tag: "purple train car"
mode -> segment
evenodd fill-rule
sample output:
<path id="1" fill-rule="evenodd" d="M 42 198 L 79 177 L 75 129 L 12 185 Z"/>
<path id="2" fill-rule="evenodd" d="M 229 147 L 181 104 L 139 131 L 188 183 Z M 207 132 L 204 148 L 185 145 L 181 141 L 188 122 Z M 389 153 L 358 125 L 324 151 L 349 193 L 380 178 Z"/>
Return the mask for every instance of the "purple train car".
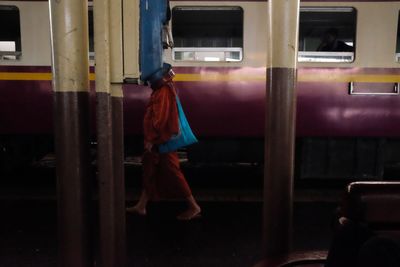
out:
<path id="1" fill-rule="evenodd" d="M 301 4 L 299 39 L 296 128 L 297 132 L 296 158 L 297 178 L 327 178 L 382 179 L 386 171 L 400 163 L 400 41 L 399 24 L 400 1 L 386 0 L 340 0 L 334 1 L 316 0 L 312 1 L 304 0 Z M 195 162 L 262 162 L 264 134 L 264 113 L 266 82 L 266 72 L 267 1 L 258 0 L 226 1 L 193 1 L 178 0 L 170 1 L 172 12 L 171 25 L 175 47 L 165 52 L 165 61 L 174 66 L 178 92 L 189 121 L 200 143 L 187 149 L 189 160 Z M 10 25 L 0 32 L 0 162 L 4 163 L 23 158 L 28 160 L 47 152 L 51 147 L 53 127 L 52 108 L 50 32 L 47 1 L 0 1 L 0 20 L 3 25 Z M 143 111 L 151 90 L 143 86 L 128 84 L 124 86 L 124 116 L 127 153 L 141 153 L 131 149 L 135 143 L 141 144 Z"/>

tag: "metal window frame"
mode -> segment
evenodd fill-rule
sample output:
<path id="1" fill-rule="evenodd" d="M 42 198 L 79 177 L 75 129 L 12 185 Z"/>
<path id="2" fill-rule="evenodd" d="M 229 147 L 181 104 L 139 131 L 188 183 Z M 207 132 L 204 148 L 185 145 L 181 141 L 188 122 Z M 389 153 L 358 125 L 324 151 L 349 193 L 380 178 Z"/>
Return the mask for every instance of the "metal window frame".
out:
<path id="1" fill-rule="evenodd" d="M 15 61 L 16 60 L 20 60 L 22 55 L 22 52 L 20 51 L 14 51 L 16 52 L 10 51 L 0 51 L 0 60 L 8 61 L 11 60 Z M 9 56 L 15 56 L 15 59 L 6 58 Z"/>
<path id="2" fill-rule="evenodd" d="M 315 51 L 298 51 L 298 62 L 305 63 L 350 63 L 354 62 L 355 58 L 356 42 L 354 35 L 354 52 L 337 52 Z M 350 13 L 357 11 L 355 7 L 300 7 L 300 12 L 321 12 L 321 13 L 325 12 Z M 357 18 L 355 24 L 355 29 L 357 29 Z"/>
<path id="3" fill-rule="evenodd" d="M 186 11 L 203 11 L 201 10 L 210 11 L 216 11 L 220 10 L 227 11 L 238 10 L 242 10 L 243 12 L 243 8 L 242 7 L 237 5 L 235 6 L 200 6 L 202 5 L 196 6 L 183 6 L 179 5 L 174 7 L 173 6 L 173 10 Z"/>
<path id="4" fill-rule="evenodd" d="M 172 49 L 172 60 L 178 62 L 221 62 L 219 63 L 228 62 L 237 63 L 243 61 L 243 47 L 176 47 Z M 198 52 L 202 53 L 207 52 L 240 52 L 239 60 L 226 60 L 226 59 L 219 61 L 215 61 L 195 60 L 196 56 L 193 60 L 182 60 L 176 59 L 175 54 L 177 52 L 191 52 L 195 53 Z M 178 5 L 178 6 L 173 7 L 173 10 L 186 11 L 216 11 L 214 10 L 234 11 L 241 10 L 243 14 L 243 19 L 242 23 L 243 27 L 243 34 L 242 39 L 244 42 L 244 12 L 243 7 L 237 5 L 233 6 L 185 6 Z"/>
<path id="5" fill-rule="evenodd" d="M 350 63 L 354 61 L 355 57 L 355 53 L 353 52 L 330 52 L 308 51 L 299 51 L 298 54 L 298 62 L 305 62 L 332 63 Z"/>
<path id="6" fill-rule="evenodd" d="M 222 47 L 177 47 L 172 49 L 172 57 L 173 61 L 182 62 L 213 62 L 215 61 L 196 60 L 195 56 L 193 60 L 184 60 L 176 59 L 175 54 L 177 52 L 191 52 L 195 53 L 198 52 L 202 53 L 207 52 L 238 52 L 240 53 L 239 60 L 226 60 L 226 58 L 223 60 L 214 62 L 241 62 L 243 59 L 243 48 L 239 47 L 228 47 L 230 48 Z"/>
<path id="7" fill-rule="evenodd" d="M 399 35 L 400 31 L 400 11 L 399 9 L 398 16 L 398 20 L 397 35 L 396 46 L 398 46 L 398 45 L 400 41 Z M 396 62 L 400 63 L 400 52 L 397 51 L 397 48 L 396 49 L 395 58 Z"/>
<path id="8" fill-rule="evenodd" d="M 21 60 L 22 55 L 22 51 L 4 51 L 0 51 L 0 61 L 16 61 Z M 6 10 L 7 8 L 11 10 L 18 10 L 19 19 L 20 25 L 20 39 L 22 39 L 21 36 L 22 35 L 21 30 L 21 21 L 20 10 L 18 6 L 14 5 L 4 5 L 0 4 L 0 9 L 2 9 L 2 8 Z M 6 57 L 9 56 L 15 56 L 15 59 L 11 59 Z M 20 49 L 22 50 L 22 48 Z"/>

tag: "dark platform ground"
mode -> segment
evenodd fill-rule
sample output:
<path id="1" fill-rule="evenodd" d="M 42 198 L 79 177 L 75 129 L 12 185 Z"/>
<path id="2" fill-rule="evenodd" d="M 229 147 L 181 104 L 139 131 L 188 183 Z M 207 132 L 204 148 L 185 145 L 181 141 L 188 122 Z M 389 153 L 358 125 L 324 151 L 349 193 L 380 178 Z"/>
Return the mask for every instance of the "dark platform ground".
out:
<path id="1" fill-rule="evenodd" d="M 261 257 L 262 193 L 262 166 L 188 166 L 183 163 L 183 168 L 192 187 L 194 194 L 203 208 L 203 217 L 198 220 L 184 223 L 176 221 L 175 217 L 184 207 L 180 202 L 171 202 L 153 203 L 149 206 L 148 217 L 142 218 L 127 214 L 127 245 L 128 266 L 143 267 L 203 267 L 207 266 L 252 267 Z M 55 174 L 53 160 L 19 171 L 10 176 L 3 176 L 0 180 L 0 267 L 48 267 L 57 265 L 57 222 Z M 297 250 L 317 249 L 323 250 L 328 248 L 331 236 L 330 223 L 342 189 L 348 181 L 314 181 L 310 183 L 306 181 L 297 181 L 295 191 L 293 247 Z M 130 204 L 137 198 L 140 186 L 140 166 L 134 163 L 126 163 L 127 197 Z M 97 235 L 97 217 L 95 209 L 93 215 L 93 234 Z M 96 187 L 95 172 L 93 168 L 93 186 Z M 93 204 L 94 209 L 98 206 L 94 199 Z"/>
<path id="2" fill-rule="evenodd" d="M 131 215 L 127 216 L 128 260 L 128 266 L 162 267 L 167 266 L 179 267 L 229 266 L 253 266 L 261 257 L 261 203 L 249 202 L 202 202 L 203 216 L 200 220 L 185 223 L 176 221 L 173 217 L 183 208 L 180 203 L 170 202 L 150 205 L 148 218 L 142 218 Z M 0 207 L 2 214 L 0 222 L 0 267 L 19 267 L 26 266 L 39 267 L 56 266 L 57 254 L 57 244 L 56 239 L 57 227 L 56 204 L 55 200 L 1 200 Z M 328 249 L 330 234 L 330 219 L 335 206 L 331 203 L 317 202 L 303 202 L 295 205 L 294 210 L 294 248 L 299 249 Z M 96 232 L 95 225 L 92 232 Z"/>

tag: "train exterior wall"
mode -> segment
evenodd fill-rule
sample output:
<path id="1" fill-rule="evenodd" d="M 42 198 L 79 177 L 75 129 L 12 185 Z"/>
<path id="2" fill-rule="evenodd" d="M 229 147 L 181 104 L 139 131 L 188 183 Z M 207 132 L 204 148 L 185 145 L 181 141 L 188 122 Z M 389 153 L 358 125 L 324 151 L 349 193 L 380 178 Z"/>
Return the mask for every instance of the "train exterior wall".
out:
<path id="1" fill-rule="evenodd" d="M 377 83 L 382 82 L 393 83 L 398 82 L 400 75 L 400 69 L 375 68 L 371 69 L 349 68 L 326 68 L 301 68 L 298 73 L 299 79 L 297 90 L 297 135 L 303 137 L 396 137 L 400 136 L 400 99 L 398 95 L 349 95 L 349 84 L 350 80 L 369 81 L 367 90 L 374 90 Z M 220 68 L 204 67 L 192 68 L 176 67 L 178 92 L 190 122 L 196 134 L 201 137 L 255 137 L 262 138 L 264 131 L 265 75 L 264 68 Z M 0 133 L 5 134 L 52 134 L 52 96 L 50 67 L 34 67 L 0 66 Z M 141 135 L 144 108 L 151 91 L 148 87 L 133 85 L 124 85 L 124 114 L 126 135 Z"/>
<path id="2" fill-rule="evenodd" d="M 48 77 L 38 76 L 38 73 L 45 74 L 51 78 L 50 67 L 42 67 L 34 66 L 30 67 L 10 66 L 0 66 L 0 132 L 2 135 L 19 134 L 48 134 L 53 132 L 52 109 L 53 105 L 51 83 Z"/>
<path id="3" fill-rule="evenodd" d="M 400 64 L 396 57 L 397 50 L 400 1 L 375 1 L 371 0 L 337 1 L 301 1 L 301 7 L 352 8 L 356 17 L 354 62 L 298 62 L 297 111 L 298 162 L 303 177 L 382 177 L 383 165 L 400 162 L 399 146 L 400 128 L 400 95 L 349 95 L 349 86 L 352 81 L 357 90 L 361 89 L 367 92 L 379 92 L 382 88 L 393 91 L 394 85 L 400 82 Z M 194 161 L 260 162 L 263 154 L 265 92 L 266 88 L 266 39 L 268 28 L 267 14 L 268 10 L 267 1 L 171 1 L 171 7 L 186 6 L 230 6 L 243 9 L 243 29 L 242 62 L 214 62 L 174 61 L 171 50 L 165 50 L 165 60 L 172 65 L 177 73 L 176 80 L 179 95 L 192 128 L 202 142 L 188 149 L 188 157 Z M 17 164 L 21 155 L 30 155 L 24 147 L 35 147 L 45 152 L 31 154 L 38 156 L 50 150 L 41 143 L 50 144 L 53 131 L 53 98 L 51 86 L 51 60 L 48 9 L 48 1 L 0 1 L 1 5 L 17 6 L 20 12 L 22 57 L 18 60 L 0 60 L 0 164 L 10 165 L 10 158 L 14 157 Z M 148 87 L 130 84 L 124 84 L 124 124 L 127 144 L 134 140 L 137 145 L 127 145 L 126 148 L 137 147 L 140 151 L 142 146 L 136 143 L 141 141 L 143 112 L 151 91 Z M 95 133 L 94 67 L 90 69 L 91 88 L 93 95 L 91 99 L 92 129 L 93 137 Z M 369 170 L 370 166 L 379 166 L 374 170 Z"/>

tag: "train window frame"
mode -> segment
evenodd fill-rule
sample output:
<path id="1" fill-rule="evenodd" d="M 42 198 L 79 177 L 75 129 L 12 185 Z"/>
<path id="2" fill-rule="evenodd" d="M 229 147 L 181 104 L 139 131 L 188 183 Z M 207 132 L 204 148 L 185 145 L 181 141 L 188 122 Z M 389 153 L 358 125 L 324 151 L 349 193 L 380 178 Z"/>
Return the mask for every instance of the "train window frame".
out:
<path id="1" fill-rule="evenodd" d="M 338 52 L 330 51 L 304 51 L 300 50 L 301 43 L 300 28 L 299 31 L 299 41 L 298 62 L 303 63 L 340 63 L 347 64 L 355 62 L 356 52 L 356 47 L 357 25 L 357 8 L 349 6 L 331 7 L 318 7 L 308 6 L 306 7 L 300 7 L 300 12 L 328 12 L 332 13 L 335 12 L 341 13 L 345 12 L 354 14 L 354 27 L 353 25 L 354 32 L 352 42 L 353 51 L 343 51 Z M 299 25 L 301 25 L 301 21 L 299 21 Z"/>
<path id="2" fill-rule="evenodd" d="M 398 21 L 397 36 L 395 52 L 395 61 L 398 63 L 400 63 L 400 11 L 399 9 L 398 16 Z"/>
<path id="3" fill-rule="evenodd" d="M 16 61 L 21 60 L 22 56 L 21 27 L 21 20 L 20 11 L 18 7 L 19 6 L 11 5 L 0 5 L 0 10 L 8 10 L 17 11 L 17 16 L 19 17 L 15 19 L 18 21 L 18 26 L 15 27 L 18 28 L 18 32 L 16 34 L 17 38 L 14 38 L 14 40 L 2 40 L 3 38 L 4 37 L 0 36 L 0 61 Z M 8 48 L 4 50 L 1 48 L 1 44 L 8 47 Z M 11 49 L 7 49 L 10 48 L 11 46 Z"/>
<path id="4" fill-rule="evenodd" d="M 171 26 L 173 34 L 174 32 L 174 12 L 177 10 L 181 11 L 190 10 L 190 11 L 197 10 L 205 11 L 209 10 L 214 11 L 222 10 L 227 11 L 231 10 L 235 11 L 239 11 L 241 15 L 240 19 L 241 23 L 241 32 L 239 40 L 240 46 L 233 46 L 229 47 L 225 46 L 181 46 L 172 48 L 172 60 L 176 62 L 195 62 L 220 63 L 243 62 L 244 36 L 244 9 L 240 6 L 184 6 L 180 5 L 172 8 L 172 15 Z"/>
<path id="5" fill-rule="evenodd" d="M 94 3 L 90 2 L 88 4 L 88 30 L 89 38 L 88 36 L 89 48 L 89 59 L 92 63 L 93 62 L 95 61 L 94 38 L 94 17 L 93 4 Z"/>

